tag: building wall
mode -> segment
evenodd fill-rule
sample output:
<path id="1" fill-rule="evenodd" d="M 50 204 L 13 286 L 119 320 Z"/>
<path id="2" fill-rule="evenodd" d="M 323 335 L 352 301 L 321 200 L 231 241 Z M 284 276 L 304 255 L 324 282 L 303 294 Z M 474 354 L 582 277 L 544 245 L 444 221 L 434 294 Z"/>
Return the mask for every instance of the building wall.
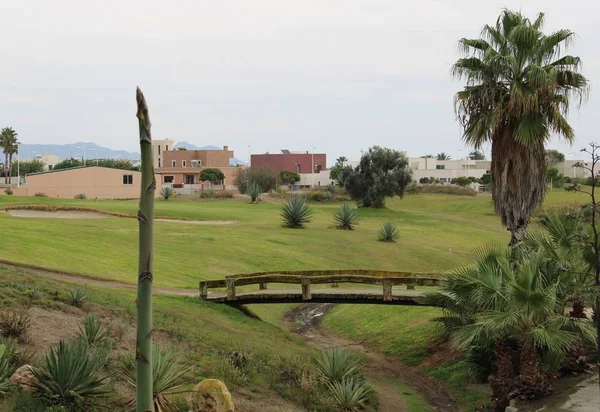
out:
<path id="1" fill-rule="evenodd" d="M 164 167 L 164 153 L 168 151 L 172 151 L 175 144 L 173 140 L 166 139 L 164 140 L 152 140 L 152 149 L 154 168 Z"/>
<path id="2" fill-rule="evenodd" d="M 82 193 L 88 198 L 97 198 L 101 199 L 112 198 L 139 198 L 141 187 L 141 172 L 92 166 L 80 168 L 66 169 L 53 172 L 29 175 L 25 185 L 17 191 L 19 195 L 33 196 L 40 191 L 50 197 L 72 198 L 76 195 Z M 132 175 L 132 184 L 123 184 L 123 175 Z"/>
<path id="3" fill-rule="evenodd" d="M 174 168 L 170 167 L 157 169 L 155 171 L 158 176 L 157 181 L 163 184 L 171 183 L 179 185 L 182 184 L 197 184 L 201 183 L 199 180 L 199 175 L 203 168 L 197 167 L 185 167 L 187 168 L 178 167 Z M 240 167 L 217 167 L 225 174 L 224 184 L 231 188 L 234 184 L 234 180 Z M 187 180 L 185 176 L 192 176 L 189 178 L 194 180 Z M 169 177 L 172 177 L 172 181 L 168 183 Z M 190 181 L 193 183 L 185 183 Z"/>
<path id="4" fill-rule="evenodd" d="M 330 170 L 322 170 L 321 172 L 312 174 L 310 173 L 300 173 L 300 181 L 295 185 L 302 186 L 308 186 L 312 187 L 312 186 L 316 187 L 325 186 L 331 183 L 334 183 L 334 181 L 330 179 Z"/>
<path id="5" fill-rule="evenodd" d="M 173 168 L 173 162 L 175 162 L 175 167 L 184 168 L 184 163 L 186 168 L 192 168 L 192 160 L 198 161 L 198 167 L 213 167 L 222 168 L 229 167 L 229 159 L 234 156 L 234 152 L 229 150 L 228 146 L 224 146 L 222 150 L 172 150 L 163 153 L 163 168 Z"/>
<path id="6" fill-rule="evenodd" d="M 282 154 L 251 154 L 251 165 L 268 167 L 276 172 L 287 171 L 303 174 L 304 173 L 311 173 L 313 162 L 313 155 L 310 153 L 304 153 L 300 154 L 294 153 Z M 314 153 L 314 168 L 315 173 L 326 169 L 326 154 L 320 154 Z M 300 170 L 297 169 L 299 165 Z"/>

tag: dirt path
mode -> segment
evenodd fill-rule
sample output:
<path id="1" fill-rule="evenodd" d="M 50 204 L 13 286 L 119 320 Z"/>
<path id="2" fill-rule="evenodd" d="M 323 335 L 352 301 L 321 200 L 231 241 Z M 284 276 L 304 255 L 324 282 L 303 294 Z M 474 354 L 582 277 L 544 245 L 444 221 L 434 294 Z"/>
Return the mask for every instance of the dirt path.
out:
<path id="1" fill-rule="evenodd" d="M 404 412 L 408 410 L 401 397 L 398 387 L 388 378 L 393 377 L 410 386 L 425 397 L 428 401 L 437 411 L 446 412 L 455 412 L 459 410 L 453 397 L 438 383 L 415 368 L 404 365 L 396 358 L 383 355 L 372 351 L 358 343 L 336 336 L 327 333 L 318 326 L 323 316 L 335 306 L 331 304 L 305 304 L 297 307 L 288 313 L 284 321 L 284 327 L 288 330 L 301 336 L 310 344 L 320 349 L 344 346 L 361 354 L 368 360 L 368 364 L 363 368 L 368 379 L 377 387 L 380 400 L 379 412 Z"/>

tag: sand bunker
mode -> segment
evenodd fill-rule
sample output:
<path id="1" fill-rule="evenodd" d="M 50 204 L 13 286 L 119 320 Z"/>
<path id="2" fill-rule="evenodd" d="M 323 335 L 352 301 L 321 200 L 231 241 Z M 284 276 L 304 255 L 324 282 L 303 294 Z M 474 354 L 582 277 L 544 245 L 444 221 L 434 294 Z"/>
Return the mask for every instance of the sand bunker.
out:
<path id="1" fill-rule="evenodd" d="M 236 223 L 235 221 L 229 220 L 222 220 L 218 221 L 204 220 L 205 221 L 197 220 L 187 220 L 171 219 L 159 218 L 155 218 L 154 221 L 173 223 L 179 223 L 197 225 L 227 225 Z"/>

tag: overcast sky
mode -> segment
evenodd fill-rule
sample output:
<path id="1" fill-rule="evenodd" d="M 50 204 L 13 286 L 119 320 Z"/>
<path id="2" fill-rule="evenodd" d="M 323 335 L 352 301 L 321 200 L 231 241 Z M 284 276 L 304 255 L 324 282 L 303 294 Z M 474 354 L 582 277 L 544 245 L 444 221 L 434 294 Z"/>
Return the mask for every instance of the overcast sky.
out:
<path id="1" fill-rule="evenodd" d="M 449 0 L 445 1 L 355 0 L 190 0 L 114 0 L 94 1 L 68 0 L 3 0 L 0 4 L 0 56 L 0 126 L 15 127 L 23 143 L 66 143 L 88 140 L 115 149 L 139 151 L 135 113 L 135 85 L 141 86 L 149 104 L 154 139 L 167 138 L 202 145 L 229 145 L 240 159 L 248 158 L 248 144 L 252 153 L 276 152 L 280 149 L 326 151 L 330 164 L 340 154 L 356 160 L 362 150 L 376 144 L 406 151 L 412 156 L 444 151 L 460 159 L 461 131 L 454 118 L 453 93 L 462 86 L 449 76 L 450 66 L 458 58 L 456 43 L 462 37 L 477 37 L 483 24 L 494 23 L 503 7 L 519 9 L 533 18 L 538 11 L 546 12 L 546 31 L 567 27 L 579 34 L 571 53 L 583 58 L 583 73 L 593 82 L 589 101 L 569 116 L 578 136 L 573 148 L 554 139 L 549 145 L 566 153 L 576 151 L 593 139 L 599 139 L 600 100 L 593 85 L 600 79 L 600 4 L 597 0 L 541 1 Z"/>

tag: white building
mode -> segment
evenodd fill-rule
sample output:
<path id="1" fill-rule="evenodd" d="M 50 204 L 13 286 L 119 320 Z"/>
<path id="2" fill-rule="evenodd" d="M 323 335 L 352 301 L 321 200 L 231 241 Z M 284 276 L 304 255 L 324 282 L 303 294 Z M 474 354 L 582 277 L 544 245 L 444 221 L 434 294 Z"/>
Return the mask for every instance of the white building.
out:
<path id="1" fill-rule="evenodd" d="M 468 159 L 454 160 L 438 160 L 435 158 L 409 158 L 409 166 L 413 173 L 413 180 L 419 182 L 420 178 L 431 177 L 439 179 L 441 183 L 449 183 L 453 178 L 462 177 L 471 177 L 480 178 L 490 170 L 491 162 L 486 160 L 472 160 Z"/>
<path id="2" fill-rule="evenodd" d="M 60 160 L 58 156 L 51 154 L 46 154 L 44 155 L 35 155 L 33 159 L 32 158 L 20 157 L 18 160 L 23 163 L 24 162 L 29 162 L 35 160 L 42 161 L 44 164 L 44 171 L 51 170 L 56 164 L 60 162 Z M 13 156 L 13 162 L 15 159 Z"/>

